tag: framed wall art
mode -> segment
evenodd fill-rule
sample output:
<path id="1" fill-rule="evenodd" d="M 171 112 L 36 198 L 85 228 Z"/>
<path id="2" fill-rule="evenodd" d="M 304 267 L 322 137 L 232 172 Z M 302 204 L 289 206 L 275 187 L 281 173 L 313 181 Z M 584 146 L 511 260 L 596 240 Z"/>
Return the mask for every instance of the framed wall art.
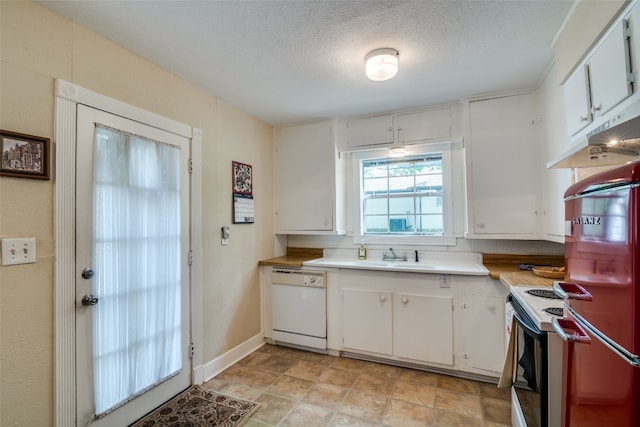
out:
<path id="1" fill-rule="evenodd" d="M 232 179 L 233 193 L 237 194 L 252 195 L 252 166 L 250 165 L 234 161 L 232 161 Z"/>
<path id="2" fill-rule="evenodd" d="M 4 130 L 0 130 L 0 146 L 2 150 L 2 163 L 0 169 L 0 176 L 17 177 L 46 180 L 50 179 L 49 166 L 50 139 L 46 138 L 13 132 Z"/>

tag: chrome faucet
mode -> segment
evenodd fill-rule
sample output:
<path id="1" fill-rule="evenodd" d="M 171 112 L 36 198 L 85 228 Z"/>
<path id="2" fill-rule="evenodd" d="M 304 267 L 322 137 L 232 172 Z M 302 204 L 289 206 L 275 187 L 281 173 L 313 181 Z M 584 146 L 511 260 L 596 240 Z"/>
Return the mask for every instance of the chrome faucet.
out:
<path id="1" fill-rule="evenodd" d="M 394 252 L 393 248 L 388 248 L 391 253 L 391 255 L 385 252 L 383 255 L 382 260 L 385 261 L 407 261 L 407 255 L 405 254 L 401 257 L 400 257 Z"/>

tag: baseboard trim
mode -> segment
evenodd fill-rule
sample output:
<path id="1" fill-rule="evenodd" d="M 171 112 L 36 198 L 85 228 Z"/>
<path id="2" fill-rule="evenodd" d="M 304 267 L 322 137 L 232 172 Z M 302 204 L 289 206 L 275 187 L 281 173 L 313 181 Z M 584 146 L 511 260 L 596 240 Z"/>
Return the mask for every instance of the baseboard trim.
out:
<path id="1" fill-rule="evenodd" d="M 203 365 L 201 370 L 203 379 L 204 382 L 209 381 L 223 371 L 265 344 L 264 336 L 261 332 L 253 337 Z"/>

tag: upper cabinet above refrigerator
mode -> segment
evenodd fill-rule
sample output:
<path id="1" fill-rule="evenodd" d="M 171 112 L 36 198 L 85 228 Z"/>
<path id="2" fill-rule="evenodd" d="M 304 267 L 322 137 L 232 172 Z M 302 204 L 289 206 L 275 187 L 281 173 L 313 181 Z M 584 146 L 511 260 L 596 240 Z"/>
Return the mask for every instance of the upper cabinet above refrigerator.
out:
<path id="1" fill-rule="evenodd" d="M 629 34 L 627 20 L 621 20 L 597 48 L 588 64 L 591 93 L 591 111 L 595 118 L 602 116 L 632 93 L 632 84 L 633 78 L 631 73 L 629 49 Z"/>
<path id="2" fill-rule="evenodd" d="M 631 69 L 629 46 L 629 31 L 627 21 L 623 20 L 618 23 L 598 45 L 585 64 L 579 66 L 567 80 L 564 86 L 564 96 L 568 130 L 570 136 L 575 134 L 598 118 L 603 116 L 631 94 L 633 77 Z"/>

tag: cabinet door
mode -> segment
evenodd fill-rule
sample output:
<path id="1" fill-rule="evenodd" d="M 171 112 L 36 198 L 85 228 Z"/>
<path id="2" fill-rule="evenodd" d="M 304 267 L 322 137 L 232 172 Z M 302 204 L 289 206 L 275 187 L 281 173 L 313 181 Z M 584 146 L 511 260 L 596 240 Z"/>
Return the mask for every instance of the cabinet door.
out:
<path id="1" fill-rule="evenodd" d="M 335 169 L 335 151 L 331 121 L 312 124 L 275 129 L 274 174 L 275 216 L 276 233 L 283 233 L 301 231 L 331 231 L 334 227 Z"/>
<path id="2" fill-rule="evenodd" d="M 538 160 L 540 153 L 534 124 L 535 114 L 533 95 L 529 94 L 470 102 L 470 140 L 468 152 L 469 167 L 468 182 L 470 205 L 470 215 L 469 232 L 487 238 L 537 238 L 538 223 L 537 219 L 539 178 Z"/>
<path id="3" fill-rule="evenodd" d="M 543 231 L 547 239 L 553 238 L 553 241 L 564 243 L 564 235 L 565 231 L 564 226 L 565 215 L 564 208 L 564 193 L 571 184 L 571 174 L 570 170 L 564 169 L 551 169 L 544 172 L 544 195 L 545 201 L 543 215 Z"/>
<path id="4" fill-rule="evenodd" d="M 403 143 L 407 143 L 421 141 L 449 139 L 451 135 L 451 116 L 449 108 L 445 109 L 434 110 L 404 114 L 397 115 L 398 138 L 398 142 Z"/>
<path id="5" fill-rule="evenodd" d="M 453 297 L 441 297 L 406 294 L 394 294 L 393 345 L 394 356 L 416 360 L 447 365 L 453 365 Z"/>
<path id="6" fill-rule="evenodd" d="M 376 116 L 349 120 L 346 125 L 345 135 L 348 149 L 354 149 L 359 147 L 374 146 L 382 146 L 394 143 L 394 136 L 393 115 L 385 115 L 383 116 Z"/>
<path id="7" fill-rule="evenodd" d="M 588 84 L 587 71 L 587 67 L 581 67 L 576 70 L 566 82 L 563 89 L 564 100 L 567 124 L 567 129 L 570 136 L 575 134 L 582 129 L 592 121 L 591 107 L 589 93 L 590 90 Z"/>
<path id="8" fill-rule="evenodd" d="M 615 26 L 613 30 L 596 50 L 588 64 L 590 79 L 592 111 L 596 118 L 604 114 L 631 94 L 631 86 L 628 80 L 628 75 L 630 71 L 627 41 L 625 31 L 627 22 L 623 20 Z"/>
<path id="9" fill-rule="evenodd" d="M 388 292 L 373 291 L 354 289 L 343 289 L 343 349 L 359 350 L 387 355 L 392 355 L 392 294 Z"/>
<path id="10" fill-rule="evenodd" d="M 629 47 L 631 59 L 631 71 L 635 73 L 635 77 L 638 78 L 638 71 L 640 67 L 640 5 L 637 5 L 633 7 L 630 13 L 627 17 L 627 22 L 630 32 Z"/>
<path id="11" fill-rule="evenodd" d="M 472 294 L 467 298 L 467 302 L 462 305 L 464 321 L 462 341 L 466 347 L 463 356 L 467 368 L 484 370 L 498 373 L 502 371 L 504 363 L 505 335 L 504 331 L 505 321 L 505 297 Z"/>

